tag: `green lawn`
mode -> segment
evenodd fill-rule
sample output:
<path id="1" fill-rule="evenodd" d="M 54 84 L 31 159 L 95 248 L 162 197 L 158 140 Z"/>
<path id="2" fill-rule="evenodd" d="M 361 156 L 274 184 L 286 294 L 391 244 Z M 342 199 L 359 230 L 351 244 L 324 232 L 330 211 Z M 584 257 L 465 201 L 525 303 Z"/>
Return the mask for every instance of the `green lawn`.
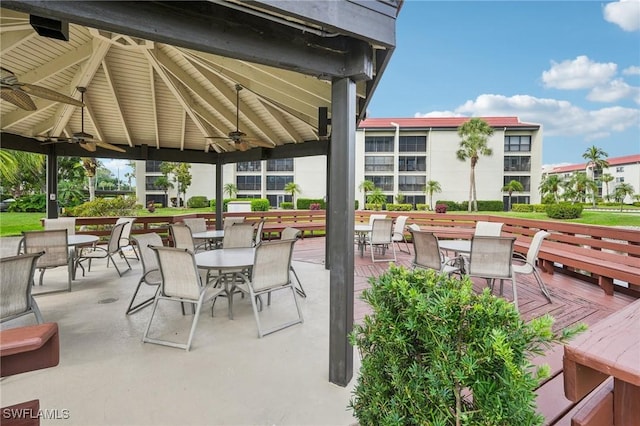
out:
<path id="1" fill-rule="evenodd" d="M 20 235 L 22 231 L 35 230 L 43 229 L 42 228 L 39 220 L 45 217 L 44 213 L 14 213 L 2 212 L 0 215 L 0 236 L 13 236 Z M 610 226 L 640 226 L 640 214 L 614 212 L 610 211 L 603 212 L 583 211 L 582 218 L 568 221 L 577 223 Z M 150 214 L 146 209 L 140 210 L 136 212 L 135 216 L 157 216 L 176 215 L 201 212 L 212 212 L 209 208 L 190 209 L 184 208 L 161 208 Z M 500 215 L 533 219 L 548 220 L 546 213 L 524 213 L 502 212 L 484 212 L 493 215 Z M 467 212 L 453 212 L 451 213 L 462 214 Z"/>

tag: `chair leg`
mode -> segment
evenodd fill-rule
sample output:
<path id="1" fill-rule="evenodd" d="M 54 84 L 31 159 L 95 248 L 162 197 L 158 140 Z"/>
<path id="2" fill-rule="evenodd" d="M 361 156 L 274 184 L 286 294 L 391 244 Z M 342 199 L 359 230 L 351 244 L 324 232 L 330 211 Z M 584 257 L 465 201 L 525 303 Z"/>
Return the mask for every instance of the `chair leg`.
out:
<path id="1" fill-rule="evenodd" d="M 31 309 L 34 314 L 36 318 L 37 323 L 40 324 L 44 323 L 44 321 L 38 306 L 32 295 L 31 297 Z"/>
<path id="2" fill-rule="evenodd" d="M 298 285 L 298 287 L 296 287 L 296 291 L 301 297 L 306 298 L 307 296 L 305 291 L 297 274 L 292 265 L 290 269 L 293 273 Z"/>
<path id="3" fill-rule="evenodd" d="M 160 288 L 160 286 L 157 286 L 156 293 L 151 297 L 133 306 L 136 297 L 143 281 L 141 278 L 138 283 L 138 284 L 133 294 L 125 314 L 129 315 L 136 312 L 152 303 L 154 299 Z"/>
<path id="4" fill-rule="evenodd" d="M 40 268 L 39 285 L 42 286 L 43 284 L 43 276 L 46 269 L 44 268 L 42 268 L 41 270 Z"/>
<path id="5" fill-rule="evenodd" d="M 156 311 L 158 304 L 159 299 L 160 298 L 156 297 L 154 299 L 152 312 L 148 322 L 147 326 L 143 335 L 142 342 L 144 342 L 148 341 L 149 337 L 148 336 L 152 321 Z"/>
<path id="6" fill-rule="evenodd" d="M 533 269 L 533 273 L 536 280 L 539 286 L 541 291 L 550 303 L 552 303 L 551 297 L 546 286 L 543 281 L 542 278 L 539 273 L 534 267 Z"/>
<path id="7" fill-rule="evenodd" d="M 189 351 L 191 346 L 192 340 L 195 333 L 196 328 L 199 319 L 201 308 L 203 301 L 204 293 L 203 291 L 197 303 L 195 303 L 195 307 L 194 316 L 189 336 L 186 347 L 186 351 Z"/>
<path id="8" fill-rule="evenodd" d="M 516 309 L 517 312 L 518 310 L 517 289 L 517 283 L 516 285 L 515 275 L 512 275 L 511 280 L 512 280 L 513 296 L 513 302 Z"/>

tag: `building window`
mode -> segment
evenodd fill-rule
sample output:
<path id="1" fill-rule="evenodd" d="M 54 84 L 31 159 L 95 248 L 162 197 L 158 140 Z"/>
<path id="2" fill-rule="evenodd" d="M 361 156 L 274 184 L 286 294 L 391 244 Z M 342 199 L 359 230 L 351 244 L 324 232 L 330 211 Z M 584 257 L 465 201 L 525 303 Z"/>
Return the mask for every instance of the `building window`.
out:
<path id="1" fill-rule="evenodd" d="M 261 198 L 261 194 L 236 194 L 236 198 L 241 199 L 257 199 Z"/>
<path id="2" fill-rule="evenodd" d="M 267 171 L 286 171 L 290 172 L 293 171 L 293 159 L 289 158 L 290 159 L 275 159 L 267 161 Z"/>
<path id="3" fill-rule="evenodd" d="M 275 207 L 279 207 L 280 203 L 285 202 L 292 202 L 292 198 L 291 195 L 278 195 L 270 194 L 272 195 L 267 195 L 267 199 L 269 200 L 270 206 Z"/>
<path id="4" fill-rule="evenodd" d="M 380 188 L 384 191 L 393 191 L 394 181 L 394 176 L 379 176 L 365 175 L 365 179 L 373 182 L 376 188 Z"/>
<path id="5" fill-rule="evenodd" d="M 398 187 L 398 191 L 413 191 L 417 192 L 422 190 L 426 184 L 426 176 L 399 176 Z"/>
<path id="6" fill-rule="evenodd" d="M 289 183 L 293 182 L 293 176 L 267 176 L 267 190 L 284 190 L 284 187 Z"/>
<path id="7" fill-rule="evenodd" d="M 365 136 L 365 152 L 393 152 L 394 150 L 393 136 Z"/>
<path id="8" fill-rule="evenodd" d="M 504 152 L 531 152 L 531 136 L 505 136 L 504 145 Z"/>
<path id="9" fill-rule="evenodd" d="M 619 166 L 617 167 L 616 168 L 616 172 L 624 172 L 624 166 Z"/>
<path id="10" fill-rule="evenodd" d="M 236 176 L 236 183 L 238 190 L 261 190 L 261 176 Z"/>
<path id="11" fill-rule="evenodd" d="M 246 162 L 241 162 L 237 163 L 236 170 L 238 172 L 260 172 L 261 170 L 261 161 L 250 161 Z"/>
<path id="12" fill-rule="evenodd" d="M 403 203 L 408 204 L 412 204 L 415 208 L 417 204 L 425 204 L 426 202 L 426 196 L 424 195 L 405 195 Z"/>
<path id="13" fill-rule="evenodd" d="M 625 181 L 624 177 L 616 177 L 615 182 L 618 183 L 623 183 Z"/>
<path id="14" fill-rule="evenodd" d="M 145 163 L 145 171 L 148 173 L 161 173 L 160 166 L 162 163 L 162 161 L 152 160 L 147 160 Z"/>
<path id="15" fill-rule="evenodd" d="M 426 152 L 426 136 L 399 136 L 399 152 Z"/>
<path id="16" fill-rule="evenodd" d="M 393 156 L 365 156 L 365 172 L 382 172 L 393 171 Z"/>
<path id="17" fill-rule="evenodd" d="M 153 191 L 154 190 L 159 190 L 157 191 L 164 190 L 165 189 L 156 185 L 156 181 L 163 176 L 146 176 L 145 179 L 145 189 Z"/>
<path id="18" fill-rule="evenodd" d="M 531 169 L 531 156 L 504 156 L 504 171 L 524 171 L 529 172 Z"/>
<path id="19" fill-rule="evenodd" d="M 519 182 L 522 184 L 524 192 L 529 192 L 530 190 L 530 180 L 531 180 L 530 176 L 504 176 L 503 185 L 506 186 L 510 181 L 514 180 Z"/>
<path id="20" fill-rule="evenodd" d="M 530 197 L 528 196 L 521 196 L 513 195 L 512 193 L 511 200 L 508 195 L 503 197 L 503 201 L 505 210 L 506 211 L 510 204 L 512 206 L 515 204 L 530 204 Z"/>
<path id="21" fill-rule="evenodd" d="M 426 156 L 400 156 L 398 161 L 399 171 L 426 171 Z"/>

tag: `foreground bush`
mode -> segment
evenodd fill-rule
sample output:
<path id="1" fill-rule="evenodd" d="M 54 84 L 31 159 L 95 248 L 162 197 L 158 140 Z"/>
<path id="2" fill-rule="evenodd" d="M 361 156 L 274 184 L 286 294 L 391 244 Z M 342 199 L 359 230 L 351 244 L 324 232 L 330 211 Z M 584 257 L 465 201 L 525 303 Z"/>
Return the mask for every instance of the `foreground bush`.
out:
<path id="1" fill-rule="evenodd" d="M 314 204 L 318 204 L 320 205 L 320 209 L 324 209 L 326 208 L 324 199 L 320 198 L 319 199 L 305 198 L 297 198 L 296 203 L 297 209 L 303 210 L 307 210 L 311 209 L 311 205 Z"/>
<path id="2" fill-rule="evenodd" d="M 550 204 L 546 206 L 546 213 L 549 218 L 556 219 L 575 219 L 580 217 L 583 209 L 583 207 L 581 204 L 561 203 L 555 204 Z"/>
<path id="3" fill-rule="evenodd" d="M 397 204 L 387 204 L 385 208 L 389 211 L 410 211 L 414 210 L 412 204 L 399 203 Z"/>
<path id="4" fill-rule="evenodd" d="M 23 196 L 17 199 L 9 205 L 7 211 L 12 212 L 46 212 L 46 198 L 45 194 L 37 194 L 33 195 L 29 195 Z"/>
<path id="5" fill-rule="evenodd" d="M 535 389 L 541 380 L 549 375 L 548 365 L 536 369 L 529 361 L 532 354 L 540 354 L 553 343 L 563 343 L 586 327 L 579 325 L 555 337 L 552 331 L 553 318 L 544 316 L 525 323 L 514 306 L 504 299 L 491 295 L 487 288 L 482 294 L 475 294 L 468 278 L 461 280 L 431 271 L 417 270 L 413 272 L 392 265 L 389 270 L 377 278 L 370 279 L 371 288 L 363 291 L 362 297 L 372 307 L 372 314 L 365 317 L 363 324 L 356 326 L 350 337 L 352 343 L 358 347 L 362 357 L 360 373 L 350 404 L 361 425 L 540 425 L 545 419 L 535 411 Z"/>
<path id="6" fill-rule="evenodd" d="M 190 197 L 187 201 L 187 207 L 192 208 L 204 208 L 209 206 L 209 202 L 206 196 L 192 196 L 194 197 Z"/>
<path id="7" fill-rule="evenodd" d="M 81 217 L 119 216 L 135 216 L 136 199 L 133 196 L 132 198 L 119 196 L 113 199 L 96 198 L 94 201 L 86 202 L 76 207 L 69 209 L 70 216 Z"/>

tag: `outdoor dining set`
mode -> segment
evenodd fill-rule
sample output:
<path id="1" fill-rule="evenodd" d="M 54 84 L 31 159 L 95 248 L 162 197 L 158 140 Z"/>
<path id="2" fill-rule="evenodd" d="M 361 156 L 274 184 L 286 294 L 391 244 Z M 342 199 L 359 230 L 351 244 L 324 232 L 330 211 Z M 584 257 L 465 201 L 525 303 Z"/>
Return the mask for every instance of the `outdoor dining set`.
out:
<path id="1" fill-rule="evenodd" d="M 75 218 L 62 218 L 44 221 L 44 230 L 24 232 L 16 256 L 2 258 L 2 322 L 33 313 L 39 324 L 44 322 L 34 296 L 45 292 L 34 293 L 36 271 L 41 270 L 37 288 L 43 286 L 43 275 L 47 269 L 64 266 L 67 270 L 67 286 L 62 291 L 71 291 L 71 281 L 77 279 L 76 272 L 90 273 L 92 261 L 98 258 L 107 258 L 107 268 L 112 263 L 120 277 L 131 269 L 128 257 L 139 259 L 143 270 L 126 311 L 127 316 L 152 305 L 151 313 L 141 341 L 190 350 L 202 305 L 210 302 L 212 316 L 216 300 L 221 297 L 228 299 L 228 318 L 233 320 L 233 300 L 236 293 L 250 300 L 260 337 L 303 322 L 302 312 L 297 298 L 307 296 L 291 263 L 293 247 L 302 232 L 294 228 L 286 228 L 281 233 L 281 239 L 276 241 L 261 241 L 263 222 L 245 222 L 243 218 L 226 218 L 223 230 L 208 230 L 204 218 L 184 219 L 182 223 L 169 224 L 170 247 L 164 245 L 160 233 L 130 234 L 135 218 L 120 218 L 113 227 L 107 242 L 100 244 L 98 236 L 83 234 L 75 235 Z M 186 306 L 192 306 L 193 319 L 186 343 L 180 343 L 161 337 L 153 337 L 152 326 L 160 301 L 180 302 L 183 316 Z M 296 309 L 296 318 L 265 328 L 259 314 L 265 306 L 271 306 L 272 293 L 283 288 L 291 291 Z M 139 294 L 143 284 L 153 288 L 153 295 L 145 298 Z"/>

